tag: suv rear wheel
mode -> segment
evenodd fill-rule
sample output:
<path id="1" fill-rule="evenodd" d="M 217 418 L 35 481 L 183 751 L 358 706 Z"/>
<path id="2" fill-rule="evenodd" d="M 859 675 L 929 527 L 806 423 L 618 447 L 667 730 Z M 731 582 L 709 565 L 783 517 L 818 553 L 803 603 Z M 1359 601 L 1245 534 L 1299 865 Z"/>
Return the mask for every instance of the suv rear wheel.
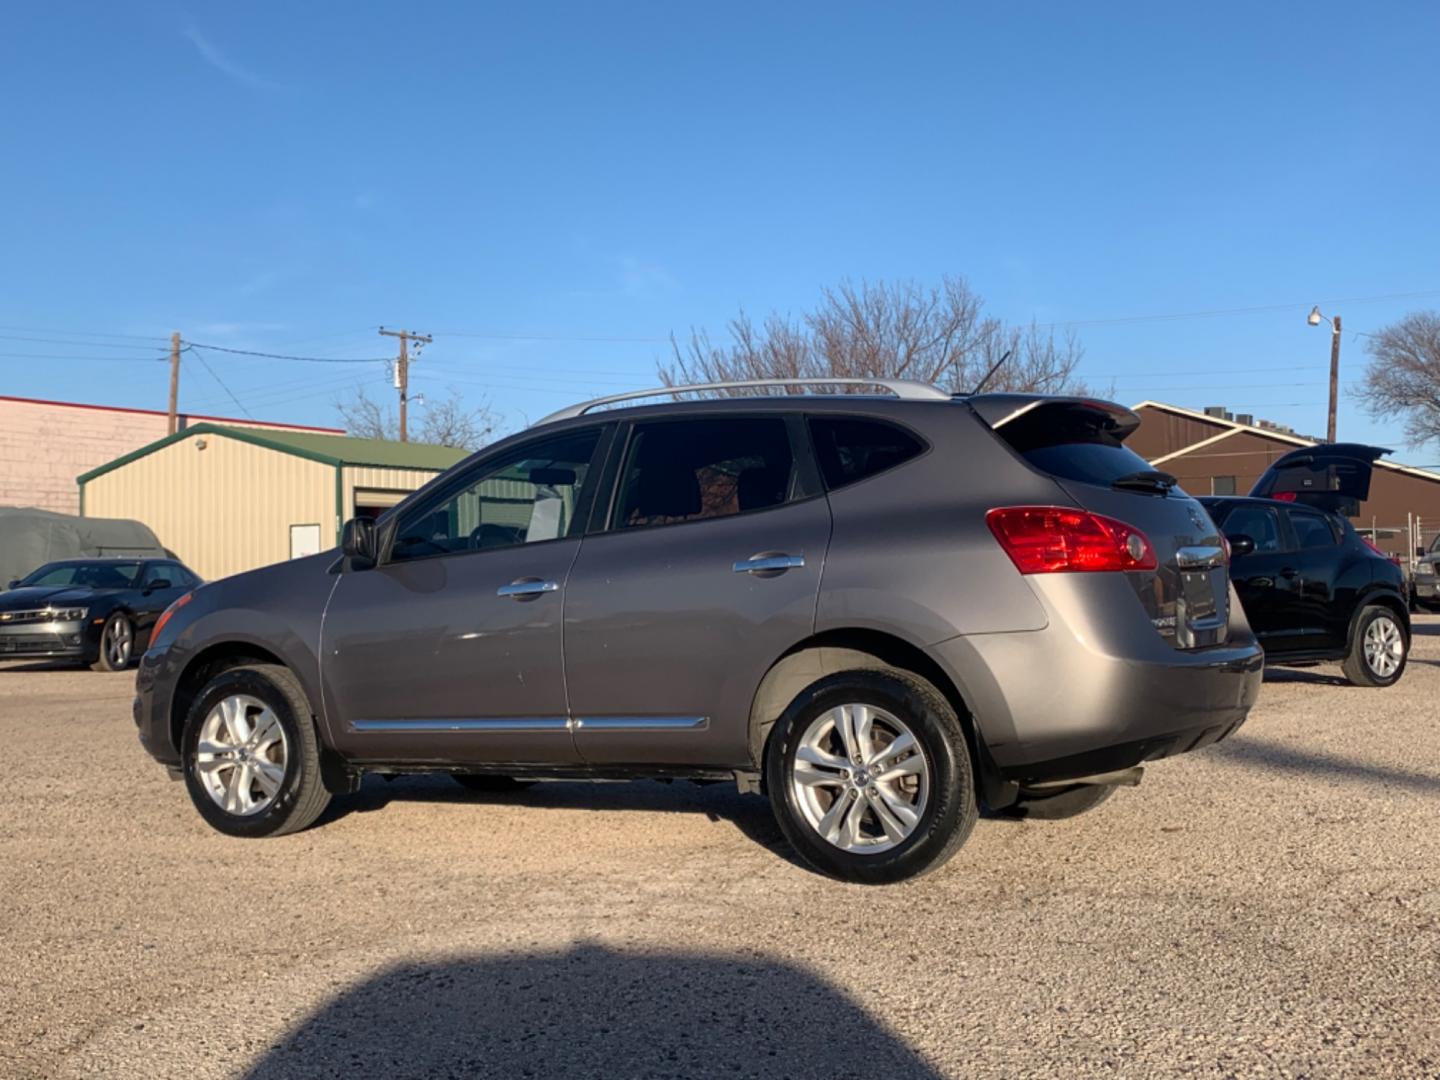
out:
<path id="1" fill-rule="evenodd" d="M 1408 642 L 1404 629 L 1394 612 L 1385 606 L 1371 605 L 1363 610 L 1357 623 L 1350 652 L 1343 664 L 1343 671 L 1348 680 L 1357 686 L 1384 687 L 1394 684 L 1402 675 L 1408 656 Z"/>
<path id="2" fill-rule="evenodd" d="M 186 787 L 200 815 L 217 830 L 239 838 L 281 835 L 305 828 L 321 814 L 331 799 L 322 781 L 318 745 L 310 705 L 296 677 L 280 665 L 256 664 L 227 669 L 214 677 L 195 700 L 187 719 L 182 745 Z"/>
<path id="3" fill-rule="evenodd" d="M 944 864 L 966 840 L 978 815 L 969 751 L 959 719 L 947 701 L 932 685 L 910 674 L 893 670 L 857 670 L 826 676 L 804 691 L 777 722 L 766 747 L 766 785 L 777 820 L 787 839 L 809 864 L 834 877 L 859 883 L 882 884 L 917 876 Z"/>

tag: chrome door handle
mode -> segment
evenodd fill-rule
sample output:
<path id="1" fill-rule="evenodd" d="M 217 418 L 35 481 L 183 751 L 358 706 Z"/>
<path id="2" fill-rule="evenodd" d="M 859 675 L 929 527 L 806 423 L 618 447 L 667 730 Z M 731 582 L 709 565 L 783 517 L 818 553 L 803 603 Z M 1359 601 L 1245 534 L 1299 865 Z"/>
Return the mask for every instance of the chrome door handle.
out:
<path id="1" fill-rule="evenodd" d="M 735 573 L 773 572 L 804 567 L 805 563 L 805 556 L 789 555 L 776 555 L 772 556 L 760 556 L 734 562 L 732 569 Z"/>
<path id="2" fill-rule="evenodd" d="M 522 579 L 497 588 L 497 596 L 521 599 L 536 597 L 543 594 L 558 591 L 559 587 L 558 583 L 554 581 L 531 579 Z"/>

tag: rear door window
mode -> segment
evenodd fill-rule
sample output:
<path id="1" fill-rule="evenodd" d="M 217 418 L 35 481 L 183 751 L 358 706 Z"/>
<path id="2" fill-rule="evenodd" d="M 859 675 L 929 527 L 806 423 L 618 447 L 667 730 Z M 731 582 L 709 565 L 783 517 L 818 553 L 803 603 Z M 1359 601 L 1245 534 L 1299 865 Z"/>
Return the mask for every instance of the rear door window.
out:
<path id="1" fill-rule="evenodd" d="M 1332 547 L 1338 543 L 1339 538 L 1331 522 L 1321 514 L 1298 510 L 1288 510 L 1287 513 L 1294 531 L 1298 548 L 1309 549 Z"/>
<path id="2" fill-rule="evenodd" d="M 784 417 L 759 418 L 689 419 L 636 424 L 630 441 L 614 528 L 629 528 L 671 524 L 747 513 L 781 505 L 790 499 L 796 466 Z"/>
<path id="3" fill-rule="evenodd" d="M 919 455 L 926 447 L 917 437 L 897 426 L 883 421 L 865 418 L 815 416 L 808 421 L 825 487 L 832 491 L 888 470 Z"/>

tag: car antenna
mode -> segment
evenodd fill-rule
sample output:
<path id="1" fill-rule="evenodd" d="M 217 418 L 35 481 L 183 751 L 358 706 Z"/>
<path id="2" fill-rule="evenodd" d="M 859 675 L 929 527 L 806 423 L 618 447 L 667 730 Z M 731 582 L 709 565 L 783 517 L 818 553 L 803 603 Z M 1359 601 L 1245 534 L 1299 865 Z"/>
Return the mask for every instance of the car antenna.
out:
<path id="1" fill-rule="evenodd" d="M 987 372 L 977 385 L 971 392 L 971 396 L 979 394 L 1000 367 L 1008 360 L 1012 353 L 1013 349 L 1006 351 L 1001 357 Z"/>

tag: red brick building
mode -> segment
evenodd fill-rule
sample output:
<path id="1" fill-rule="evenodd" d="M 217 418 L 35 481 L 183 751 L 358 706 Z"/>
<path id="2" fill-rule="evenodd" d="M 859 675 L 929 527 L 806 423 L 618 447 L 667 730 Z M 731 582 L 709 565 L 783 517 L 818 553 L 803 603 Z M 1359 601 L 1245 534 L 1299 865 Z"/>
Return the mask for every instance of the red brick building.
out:
<path id="1" fill-rule="evenodd" d="M 1126 444 L 1157 467 L 1175 475 L 1191 495 L 1246 494 L 1272 461 L 1298 447 L 1313 445 L 1318 441 L 1246 415 L 1215 410 L 1219 416 L 1152 401 L 1133 406 L 1143 423 Z M 1353 522 L 1360 529 L 1377 529 L 1377 545 L 1389 552 L 1406 557 L 1410 545 L 1405 534 L 1414 518 L 1419 517 L 1426 543 L 1440 530 L 1440 473 L 1380 461 L 1373 475 L 1370 496 Z"/>
<path id="2" fill-rule="evenodd" d="M 0 506 L 35 507 L 69 514 L 79 513 L 77 476 L 166 436 L 168 415 L 160 411 L 0 396 Z M 181 414 L 178 421 L 181 431 L 194 422 L 216 422 L 233 427 L 343 434 L 340 429 Z"/>

